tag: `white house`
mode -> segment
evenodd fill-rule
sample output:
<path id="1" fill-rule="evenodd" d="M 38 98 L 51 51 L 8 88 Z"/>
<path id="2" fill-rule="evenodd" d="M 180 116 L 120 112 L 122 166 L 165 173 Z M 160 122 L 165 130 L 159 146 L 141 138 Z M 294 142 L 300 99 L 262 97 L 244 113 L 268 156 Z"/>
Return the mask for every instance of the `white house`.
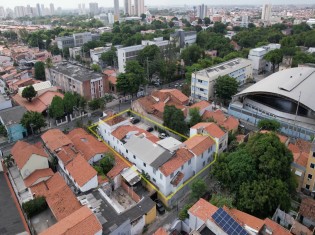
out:
<path id="1" fill-rule="evenodd" d="M 98 48 L 90 49 L 90 56 L 93 63 L 99 63 L 100 61 L 101 54 L 106 52 L 110 50 L 110 47 L 96 47 Z"/>

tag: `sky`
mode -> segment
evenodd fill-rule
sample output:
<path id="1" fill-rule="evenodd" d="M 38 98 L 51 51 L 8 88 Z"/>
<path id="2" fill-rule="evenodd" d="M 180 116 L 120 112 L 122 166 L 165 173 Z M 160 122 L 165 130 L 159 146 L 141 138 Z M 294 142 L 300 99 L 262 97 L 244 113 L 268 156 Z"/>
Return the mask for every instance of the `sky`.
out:
<path id="1" fill-rule="evenodd" d="M 231 5 L 232 2 L 233 5 L 260 4 L 266 3 L 277 4 L 315 4 L 315 0 L 253 0 L 221 0 L 219 1 L 209 0 L 153 0 L 145 0 L 145 5 L 149 6 L 166 5 L 185 5 L 183 4 L 192 5 L 198 5 L 203 3 L 209 5 L 213 4 L 216 5 L 220 4 L 223 5 Z M 78 8 L 78 3 L 85 3 L 86 9 L 89 2 L 98 2 L 100 7 L 113 7 L 114 0 L 27 0 L 29 1 L 21 0 L 12 0 L 8 1 L 2 0 L 0 6 L 14 8 L 14 6 L 25 6 L 29 3 L 32 7 L 36 5 L 36 3 L 44 4 L 48 7 L 51 2 L 54 2 L 55 8 L 60 7 L 64 9 L 74 8 Z M 120 7 L 123 7 L 124 0 L 119 0 L 120 3 Z"/>

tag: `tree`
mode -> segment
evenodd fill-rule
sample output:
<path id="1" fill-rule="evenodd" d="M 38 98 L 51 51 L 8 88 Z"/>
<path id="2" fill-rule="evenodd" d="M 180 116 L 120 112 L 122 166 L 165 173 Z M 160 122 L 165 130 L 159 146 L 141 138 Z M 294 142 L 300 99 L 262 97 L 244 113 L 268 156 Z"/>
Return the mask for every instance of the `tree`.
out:
<path id="1" fill-rule="evenodd" d="M 182 221 L 183 221 L 187 218 L 189 218 L 188 210 L 194 205 L 192 204 L 187 204 L 189 205 L 185 205 L 180 212 L 179 211 L 178 218 Z"/>
<path id="2" fill-rule="evenodd" d="M 94 72 L 101 72 L 101 67 L 97 64 L 93 64 L 92 63 L 91 68 Z"/>
<path id="3" fill-rule="evenodd" d="M 54 98 L 52 100 L 51 104 L 49 108 L 49 115 L 52 117 L 57 119 L 63 117 L 64 115 L 64 105 L 63 100 L 62 98 L 58 96 L 54 96 Z"/>
<path id="4" fill-rule="evenodd" d="M 213 31 L 216 33 L 224 34 L 225 32 L 226 25 L 220 22 L 215 22 L 213 27 Z"/>
<path id="5" fill-rule="evenodd" d="M 158 46 L 156 45 L 149 45 L 144 48 L 144 49 L 140 51 L 138 57 L 138 61 L 139 61 L 141 65 L 146 65 L 144 64 L 148 61 L 146 60 L 152 61 L 160 54 L 160 50 Z"/>
<path id="6" fill-rule="evenodd" d="M 201 117 L 199 112 L 199 108 L 191 108 L 189 111 L 190 118 L 189 125 L 192 126 L 193 126 L 198 123 L 202 121 L 202 117 Z"/>
<path id="7" fill-rule="evenodd" d="M 115 158 L 113 153 L 112 152 L 108 152 L 107 154 L 106 152 L 104 158 L 100 160 L 99 166 L 102 168 L 103 172 L 105 175 L 112 169 L 115 164 Z"/>
<path id="8" fill-rule="evenodd" d="M 42 197 L 37 197 L 29 201 L 23 203 L 22 206 L 23 210 L 24 210 L 28 217 L 29 218 L 30 218 L 42 212 L 43 211 L 45 211 L 48 207 L 45 197 L 41 196 Z"/>
<path id="9" fill-rule="evenodd" d="M 26 99 L 30 102 L 31 102 L 33 98 L 37 95 L 37 93 L 32 85 L 25 87 L 22 92 L 22 97 Z"/>
<path id="10" fill-rule="evenodd" d="M 186 65 L 190 65 L 197 62 L 202 56 L 203 55 L 203 51 L 202 48 L 195 44 L 194 44 L 190 46 L 189 46 L 182 50 L 181 57 L 184 61 Z"/>
<path id="11" fill-rule="evenodd" d="M 210 25 L 211 22 L 209 17 L 205 17 L 204 20 L 205 25 Z"/>
<path id="12" fill-rule="evenodd" d="M 146 18 L 146 14 L 142 13 L 140 17 L 141 17 L 141 18 L 143 22 Z"/>
<path id="13" fill-rule="evenodd" d="M 225 102 L 225 101 L 230 100 L 232 96 L 236 94 L 238 89 L 238 83 L 236 79 L 231 77 L 227 75 L 223 76 L 221 76 L 217 79 L 215 84 L 214 87 L 216 95 Z"/>
<path id="14" fill-rule="evenodd" d="M 44 81 L 46 80 L 45 73 L 45 64 L 43 62 L 39 61 L 40 62 L 36 62 L 34 66 L 35 72 L 35 79 Z"/>
<path id="15" fill-rule="evenodd" d="M 107 64 L 105 65 L 112 66 L 114 65 L 116 60 L 117 60 L 116 49 L 115 47 L 112 47 L 111 50 L 108 51 L 101 54 L 101 60 Z"/>
<path id="16" fill-rule="evenodd" d="M 278 67 L 281 62 L 282 62 L 283 54 L 281 49 L 274 49 L 276 50 L 269 51 L 264 57 L 265 60 L 271 62 L 273 67 L 273 72 L 275 72 L 276 65 L 278 65 Z"/>
<path id="17" fill-rule="evenodd" d="M 259 126 L 257 127 L 264 130 L 277 131 L 279 130 L 281 126 L 279 122 L 275 120 L 265 119 L 259 121 L 257 126 Z"/>
<path id="18" fill-rule="evenodd" d="M 71 114 L 73 112 L 73 108 L 77 105 L 77 97 L 71 92 L 66 92 L 64 95 L 63 101 L 64 107 L 64 112 L 67 114 Z"/>
<path id="19" fill-rule="evenodd" d="M 218 207 L 219 207 L 227 206 L 229 208 L 233 208 L 233 201 L 234 201 L 232 197 L 231 196 L 227 196 L 220 194 L 212 194 L 212 196 L 210 202 L 212 204 Z"/>
<path id="20" fill-rule="evenodd" d="M 123 73 L 122 73 L 117 76 L 117 82 L 116 86 L 118 91 L 123 93 L 124 97 L 130 90 L 129 90 L 130 88 L 130 84 L 129 79 L 127 74 Z"/>
<path id="21" fill-rule="evenodd" d="M 217 163 L 213 165 L 212 174 L 221 182 L 224 187 L 229 189 L 235 196 L 236 204 L 238 208 L 259 217 L 266 217 L 273 214 L 279 204 L 284 211 L 290 209 L 289 202 L 289 196 L 291 192 L 295 191 L 296 184 L 294 176 L 291 173 L 291 164 L 293 160 L 292 154 L 280 140 L 276 134 L 272 133 L 257 133 L 250 138 L 246 145 L 240 145 L 235 152 L 221 154 L 217 159 Z"/>
<path id="22" fill-rule="evenodd" d="M 32 111 L 27 111 L 23 116 L 21 120 L 21 123 L 23 127 L 27 129 L 28 133 L 32 133 L 37 131 L 38 130 L 39 130 L 47 125 L 44 116 L 40 113 Z"/>
<path id="23" fill-rule="evenodd" d="M 164 123 L 162 124 L 173 130 L 182 134 L 186 134 L 188 130 L 187 124 L 186 123 L 184 114 L 182 110 L 178 109 L 174 106 L 173 105 L 171 106 L 166 105 L 164 109 L 163 118 Z"/>
<path id="24" fill-rule="evenodd" d="M 105 106 L 105 102 L 104 98 L 96 98 L 98 99 L 94 99 L 89 102 L 88 103 L 89 108 L 92 110 L 96 110 L 101 108 L 102 110 Z"/>
<path id="25" fill-rule="evenodd" d="M 206 183 L 205 184 L 204 180 L 200 179 L 196 179 L 191 185 L 191 197 L 196 200 L 197 200 L 203 196 L 206 192 L 207 188 Z"/>

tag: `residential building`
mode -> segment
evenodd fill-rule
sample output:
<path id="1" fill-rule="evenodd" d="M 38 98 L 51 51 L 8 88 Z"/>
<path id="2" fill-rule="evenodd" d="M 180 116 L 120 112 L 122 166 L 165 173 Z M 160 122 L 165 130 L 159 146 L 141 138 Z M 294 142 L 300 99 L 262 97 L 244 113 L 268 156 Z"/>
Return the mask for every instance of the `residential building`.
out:
<path id="1" fill-rule="evenodd" d="M 10 98 L 8 97 L 6 93 L 2 93 L 1 95 L 0 93 L 0 111 L 5 109 L 10 108 L 12 107 L 12 103 Z"/>
<path id="2" fill-rule="evenodd" d="M 203 5 L 199 5 L 198 8 L 198 17 L 201 19 L 205 19 L 203 18 L 208 17 L 208 9 L 207 5 L 201 4 Z"/>
<path id="3" fill-rule="evenodd" d="M 10 108 L 0 111 L 0 119 L 1 123 L 5 128 L 7 132 L 8 140 L 10 142 L 16 141 L 25 138 L 28 134 L 27 135 L 27 130 L 22 126 L 20 122 L 24 114 L 27 110 L 23 107 L 19 106 L 15 106 L 15 107 Z"/>
<path id="4" fill-rule="evenodd" d="M 124 14 L 130 16 L 131 16 L 131 0 L 124 0 Z"/>
<path id="5" fill-rule="evenodd" d="M 298 216 L 298 220 L 304 225 L 308 227 L 314 227 L 315 225 L 315 200 L 311 198 L 307 197 L 305 198 L 303 198 L 300 205 Z"/>
<path id="6" fill-rule="evenodd" d="M 248 17 L 249 19 L 248 15 L 242 15 L 242 20 L 240 26 L 240 27 L 247 28 L 248 28 L 248 22 L 249 24 Z"/>
<path id="7" fill-rule="evenodd" d="M 99 37 L 101 37 L 97 34 L 93 34 L 90 32 L 85 32 L 81 33 L 76 33 L 71 36 L 57 37 L 56 39 L 57 45 L 60 50 L 62 50 L 66 48 L 79 47 L 88 42 L 91 41 L 99 40 Z"/>
<path id="8" fill-rule="evenodd" d="M 89 8 L 91 16 L 92 15 L 97 15 L 99 12 L 98 3 L 94 2 L 90 3 L 89 4 Z"/>
<path id="9" fill-rule="evenodd" d="M 134 13 L 133 15 L 137 16 L 141 16 L 141 14 L 145 13 L 144 2 L 144 0 L 134 0 Z"/>
<path id="10" fill-rule="evenodd" d="M 305 175 L 303 183 L 303 187 L 311 192 L 313 192 L 315 189 L 315 141 L 312 142 L 307 161 Z"/>
<path id="11" fill-rule="evenodd" d="M 171 34 L 170 37 L 170 42 L 175 42 L 177 48 L 178 47 L 183 48 L 185 47 L 193 44 L 196 43 L 197 35 L 196 31 L 185 31 L 181 29 L 177 30 L 176 29 L 175 33 Z"/>
<path id="12" fill-rule="evenodd" d="M 219 208 L 213 205 L 207 201 L 201 198 L 188 210 L 189 218 L 189 231 L 192 234 L 214 234 L 218 235 L 233 234 L 249 234 L 256 235 L 261 234 L 284 235 L 291 235 L 290 231 L 273 221 L 267 218 L 263 220 L 233 208 L 229 208 L 225 206 Z"/>
<path id="13" fill-rule="evenodd" d="M 239 85 L 245 84 L 246 80 L 252 78 L 252 62 L 249 60 L 241 58 L 236 58 L 208 68 L 198 71 L 192 74 L 191 83 L 191 95 L 193 99 L 206 100 L 213 99 L 215 98 L 214 93 L 214 85 L 218 77 L 227 75 L 233 78 L 235 78 Z"/>
<path id="14" fill-rule="evenodd" d="M 120 16 L 119 1 L 120 0 L 114 0 L 114 20 L 117 21 L 119 20 Z"/>
<path id="15" fill-rule="evenodd" d="M 258 48 L 251 49 L 248 56 L 248 59 L 252 61 L 253 73 L 255 74 L 259 74 L 262 72 L 268 71 L 272 71 L 272 63 L 268 62 L 265 59 L 264 61 L 264 56 L 269 52 L 276 49 L 280 49 L 281 45 L 279 44 L 272 43 Z"/>
<path id="16" fill-rule="evenodd" d="M 104 96 L 105 78 L 103 74 L 95 72 L 84 67 L 66 62 L 60 62 L 62 63 L 57 63 L 50 68 L 45 69 L 46 79 L 51 82 L 52 85 L 60 87 L 63 91 L 67 92 L 68 91 L 77 93 L 89 100 L 102 97 Z"/>
<path id="17" fill-rule="evenodd" d="M 97 47 L 99 48 L 90 49 L 90 56 L 93 63 L 100 63 L 101 61 L 100 59 L 102 54 L 103 53 L 108 51 L 112 48 L 108 47 Z"/>
<path id="18" fill-rule="evenodd" d="M 53 3 L 50 3 L 50 14 L 53 15 L 55 14 L 55 10 L 54 5 Z"/>
<path id="19" fill-rule="evenodd" d="M 226 116 L 222 110 L 218 109 L 214 111 L 212 111 L 206 110 L 202 115 L 202 119 L 203 121 L 207 121 L 212 120 L 221 127 L 222 127 L 227 131 L 233 133 L 237 132 L 239 124 L 239 120 L 232 116 Z"/>
<path id="20" fill-rule="evenodd" d="M 315 68 L 307 67 L 298 67 L 280 71 L 269 76 L 233 96 L 232 101 L 229 106 L 228 113 L 241 120 L 246 121 L 255 125 L 262 119 L 276 119 L 281 125 L 281 132 L 288 136 L 306 140 L 310 140 L 315 133 L 314 111 L 315 107 L 312 101 L 313 94 L 312 89 L 315 79 Z"/>
<path id="21" fill-rule="evenodd" d="M 57 158 L 58 164 L 60 167 L 59 172 L 62 174 L 69 185 L 73 185 L 80 192 L 85 192 L 97 187 L 98 185 L 97 173 L 94 168 L 90 166 L 88 162 L 82 155 L 70 139 L 70 138 L 63 133 L 58 129 L 50 129 L 41 136 L 41 138 L 47 151 L 49 152 L 51 156 Z"/>
<path id="22" fill-rule="evenodd" d="M 271 14 L 272 5 L 270 4 L 264 4 L 262 10 L 262 14 L 261 19 L 266 22 L 270 22 Z"/>
<path id="23" fill-rule="evenodd" d="M 77 57 L 78 56 L 82 57 L 82 47 L 73 47 L 71 48 L 70 46 L 69 50 L 69 54 L 70 58 L 75 59 L 76 61 Z"/>
<path id="24" fill-rule="evenodd" d="M 145 40 L 143 40 L 141 45 L 137 45 L 133 46 L 120 48 L 117 50 L 118 62 L 119 71 L 120 73 L 124 73 L 125 72 L 125 68 L 127 61 L 133 60 L 137 59 L 137 57 L 140 51 L 146 47 L 144 46 L 151 45 L 156 45 L 161 49 L 159 50 L 164 50 L 168 47 L 169 43 L 169 41 L 167 40 L 163 40 L 163 38 L 153 38 L 155 39 L 151 41 Z"/>

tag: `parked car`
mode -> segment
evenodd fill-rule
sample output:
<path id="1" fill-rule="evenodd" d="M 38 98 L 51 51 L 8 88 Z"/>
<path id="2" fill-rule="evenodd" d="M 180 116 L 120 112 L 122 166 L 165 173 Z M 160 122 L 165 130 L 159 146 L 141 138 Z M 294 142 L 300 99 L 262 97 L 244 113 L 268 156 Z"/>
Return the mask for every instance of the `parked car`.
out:
<path id="1" fill-rule="evenodd" d="M 140 119 L 133 117 L 129 119 L 131 120 L 129 121 L 133 124 L 136 124 L 140 122 Z"/>
<path id="2" fill-rule="evenodd" d="M 156 202 L 156 206 L 157 210 L 159 213 L 160 214 L 164 214 L 165 213 L 165 209 L 161 201 L 157 199 L 154 201 Z"/>
<path id="3" fill-rule="evenodd" d="M 163 132 L 162 132 L 158 134 L 160 135 L 158 136 L 160 139 L 164 139 L 169 136 L 165 133 Z"/>
<path id="4" fill-rule="evenodd" d="M 148 127 L 146 130 L 146 131 L 151 132 L 155 129 L 152 127 Z"/>

